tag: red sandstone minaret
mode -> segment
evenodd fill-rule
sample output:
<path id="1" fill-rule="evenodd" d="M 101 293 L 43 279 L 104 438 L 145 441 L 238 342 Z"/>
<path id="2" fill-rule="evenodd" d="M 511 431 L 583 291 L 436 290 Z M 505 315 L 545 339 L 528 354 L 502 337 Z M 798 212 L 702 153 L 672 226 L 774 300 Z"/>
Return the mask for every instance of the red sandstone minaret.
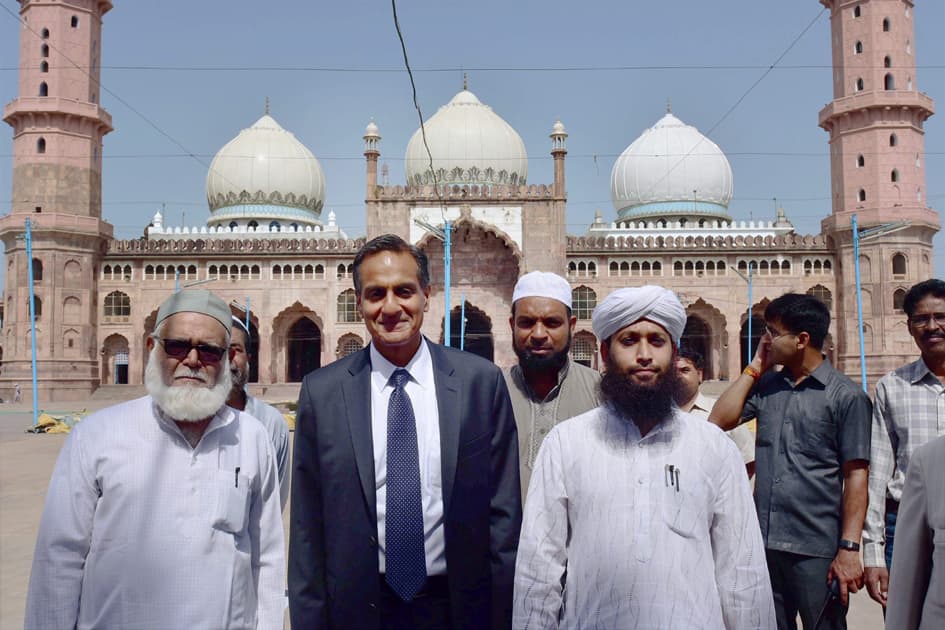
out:
<path id="1" fill-rule="evenodd" d="M 13 129 L 12 213 L 0 219 L 0 236 L 5 244 L 6 271 L 3 372 L 0 376 L 0 395 L 6 396 L 15 381 L 29 389 L 31 352 L 28 304 L 27 260 L 23 238 L 26 218 L 31 220 L 33 235 L 33 264 L 40 277 L 34 281 L 38 315 L 36 325 L 39 391 L 45 400 L 63 400 L 86 397 L 99 385 L 98 347 L 95 332 L 98 312 L 96 284 L 98 263 L 106 241 L 112 236 L 112 226 L 101 219 L 102 137 L 112 130 L 110 115 L 99 105 L 102 17 L 113 6 L 109 0 L 21 0 L 19 96 L 4 107 L 3 118 Z"/>
<path id="2" fill-rule="evenodd" d="M 840 369 L 853 374 L 859 361 L 851 218 L 856 213 L 859 231 L 902 222 L 893 233 L 861 242 L 860 250 L 865 342 L 870 382 L 914 357 L 915 350 L 908 335 L 901 306 L 907 288 L 933 274 L 932 239 L 940 224 L 937 212 L 926 206 L 923 122 L 934 113 L 932 98 L 918 91 L 913 43 L 915 14 L 912 0 L 820 0 L 830 11 L 833 58 L 833 101 L 820 110 L 819 123 L 830 135 L 832 214 L 822 222 L 823 232 L 834 240 L 839 262 L 838 292 L 843 305 L 840 311 L 852 315 L 837 322 Z"/>

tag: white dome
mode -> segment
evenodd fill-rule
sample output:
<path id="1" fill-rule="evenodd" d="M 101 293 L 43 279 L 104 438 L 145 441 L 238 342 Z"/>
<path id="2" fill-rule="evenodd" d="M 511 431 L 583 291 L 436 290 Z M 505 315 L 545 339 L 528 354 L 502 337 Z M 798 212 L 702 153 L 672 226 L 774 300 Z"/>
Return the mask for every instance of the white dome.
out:
<path id="1" fill-rule="evenodd" d="M 323 172 L 315 156 L 291 133 L 285 130 L 267 113 L 247 129 L 243 130 L 217 153 L 211 164 L 207 179 L 207 196 L 212 216 L 219 209 L 237 206 L 274 209 L 280 207 L 294 210 L 290 215 L 305 222 L 305 217 L 317 224 L 324 201 L 326 187 Z M 268 211 L 266 219 L 270 219 L 273 213 Z M 246 212 L 236 212 L 243 217 Z M 214 215 L 208 223 L 214 223 Z"/>
<path id="2" fill-rule="evenodd" d="M 469 91 L 464 89 L 425 123 L 426 139 L 437 175 L 437 183 L 448 184 L 525 184 L 527 177 L 527 156 L 522 139 L 512 127 Z M 419 128 L 408 143 L 405 160 L 406 181 L 412 185 L 432 184 L 430 160 Z"/>
<path id="3" fill-rule="evenodd" d="M 728 161 L 718 146 L 692 126 L 687 125 L 670 113 L 667 114 L 632 143 L 615 162 L 611 177 L 611 192 L 613 204 L 621 219 L 644 219 L 659 216 L 708 216 L 731 220 L 727 212 L 733 189 L 733 175 Z"/>

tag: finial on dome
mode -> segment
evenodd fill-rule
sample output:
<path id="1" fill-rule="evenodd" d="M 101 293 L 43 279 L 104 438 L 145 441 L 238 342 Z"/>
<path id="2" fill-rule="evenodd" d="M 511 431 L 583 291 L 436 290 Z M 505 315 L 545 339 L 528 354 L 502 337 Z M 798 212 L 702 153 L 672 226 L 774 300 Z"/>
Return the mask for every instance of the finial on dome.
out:
<path id="1" fill-rule="evenodd" d="M 464 72 L 463 75 L 463 90 L 466 91 L 468 90 L 468 76 L 466 72 Z"/>
<path id="2" fill-rule="evenodd" d="M 265 114 L 268 115 L 270 114 L 270 100 L 268 96 L 266 96 L 265 101 Z"/>
<path id="3" fill-rule="evenodd" d="M 667 97 L 666 108 L 667 113 L 671 113 L 671 106 L 670 97 Z"/>

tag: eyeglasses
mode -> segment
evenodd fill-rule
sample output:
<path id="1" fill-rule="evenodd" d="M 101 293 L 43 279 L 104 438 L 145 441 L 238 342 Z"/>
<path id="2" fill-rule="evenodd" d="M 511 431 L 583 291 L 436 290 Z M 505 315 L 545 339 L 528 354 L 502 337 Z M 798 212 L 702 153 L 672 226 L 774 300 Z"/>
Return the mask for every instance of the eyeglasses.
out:
<path id="1" fill-rule="evenodd" d="M 779 333 L 774 329 L 767 325 L 765 327 L 766 334 L 767 333 L 772 341 L 773 341 L 783 336 L 795 334 L 790 332 Z"/>
<path id="2" fill-rule="evenodd" d="M 913 316 L 908 319 L 909 324 L 915 328 L 922 329 L 930 327 L 933 321 L 936 325 L 945 327 L 945 313 L 932 313 L 928 314 L 925 314 Z"/>
<path id="3" fill-rule="evenodd" d="M 183 360 L 190 354 L 191 350 L 196 349 L 201 363 L 208 364 L 216 364 L 220 362 L 227 351 L 226 348 L 221 347 L 210 344 L 193 344 L 188 340 L 156 338 L 162 345 L 166 354 L 170 357 L 179 360 Z"/>

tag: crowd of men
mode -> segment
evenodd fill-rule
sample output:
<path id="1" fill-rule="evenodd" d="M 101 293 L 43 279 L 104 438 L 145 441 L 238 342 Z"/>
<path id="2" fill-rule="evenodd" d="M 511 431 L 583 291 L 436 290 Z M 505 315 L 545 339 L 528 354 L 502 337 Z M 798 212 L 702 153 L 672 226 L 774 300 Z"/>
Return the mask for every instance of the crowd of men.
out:
<path id="1" fill-rule="evenodd" d="M 830 320 L 828 309 L 813 296 L 786 293 L 765 308 L 765 331 L 753 360 L 716 402 L 699 393 L 704 359 L 685 345 L 686 309 L 672 291 L 656 286 L 617 289 L 596 306 L 591 319 L 604 366 L 603 374 L 574 362 L 568 353 L 575 324 L 568 281 L 538 270 L 521 276 L 513 291 L 510 324 L 518 364 L 504 371 L 477 356 L 433 343 L 420 333 L 431 292 L 426 254 L 397 236 L 385 235 L 367 242 L 353 261 L 357 306 L 372 341 L 365 349 L 306 375 L 300 390 L 290 471 L 288 428 L 280 412 L 246 393 L 252 342 L 248 328 L 217 295 L 201 290 L 176 291 L 163 302 L 147 344 L 146 396 L 94 413 L 74 428 L 62 449 L 50 482 L 34 555 L 25 628 L 283 628 L 287 606 L 293 628 L 439 629 L 532 628 L 797 628 L 844 628 L 849 595 L 864 587 L 885 609 L 887 628 L 945 628 L 945 436 L 945 330 L 945 281 L 931 280 L 913 286 L 902 305 L 921 358 L 880 379 L 873 399 L 828 363 L 823 352 Z M 291 493 L 288 551 L 281 516 Z"/>

